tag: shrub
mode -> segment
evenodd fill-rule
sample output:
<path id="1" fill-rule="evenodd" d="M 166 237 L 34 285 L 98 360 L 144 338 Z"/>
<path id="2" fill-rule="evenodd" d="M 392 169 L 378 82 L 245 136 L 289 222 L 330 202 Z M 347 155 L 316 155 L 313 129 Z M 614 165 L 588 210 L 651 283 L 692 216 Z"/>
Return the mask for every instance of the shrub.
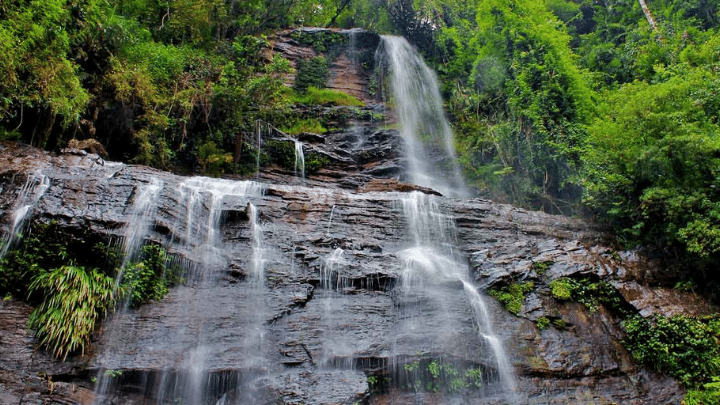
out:
<path id="1" fill-rule="evenodd" d="M 713 317 L 697 318 L 684 315 L 677 315 L 670 317 L 656 315 L 649 319 L 636 315 L 625 320 L 623 324 L 626 335 L 624 343 L 638 362 L 653 366 L 657 370 L 670 375 L 686 386 L 693 386 L 709 382 L 720 373 L 720 347 L 717 342 L 720 337 L 720 319 Z"/>
<path id="2" fill-rule="evenodd" d="M 319 56 L 306 60 L 299 61 L 294 85 L 294 89 L 299 92 L 305 92 L 310 87 L 321 88 L 325 87 L 329 72 L 327 59 Z"/>
<path id="3" fill-rule="evenodd" d="M 66 358 L 68 354 L 80 349 L 83 354 L 96 324 L 115 304 L 114 279 L 94 269 L 90 270 L 72 265 L 66 265 L 52 271 L 37 276 L 29 286 L 29 292 L 42 294 L 46 299 L 32 312 L 28 322 L 29 328 L 34 329 L 37 339 L 56 356 Z"/>
<path id="4" fill-rule="evenodd" d="M 131 307 L 137 307 L 152 300 L 160 300 L 168 293 L 169 287 L 179 284 L 182 280 L 181 271 L 179 267 L 170 265 L 170 257 L 165 249 L 161 245 L 147 244 L 142 249 L 142 259 L 138 262 L 132 263 L 123 270 L 122 281 L 122 286 L 128 291 L 129 297 L 129 302 Z"/>

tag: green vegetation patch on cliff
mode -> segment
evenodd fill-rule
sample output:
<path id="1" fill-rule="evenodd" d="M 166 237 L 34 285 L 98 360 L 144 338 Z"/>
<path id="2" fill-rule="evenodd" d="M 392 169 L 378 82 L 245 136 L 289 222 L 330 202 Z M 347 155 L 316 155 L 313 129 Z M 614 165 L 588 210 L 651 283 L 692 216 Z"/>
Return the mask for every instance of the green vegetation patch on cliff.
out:
<path id="1" fill-rule="evenodd" d="M 97 240 L 89 231 L 69 230 L 58 222 L 42 223 L 36 222 L 21 236 L 17 245 L 7 253 L 0 263 L 0 293 L 23 299 L 36 306 L 28 321 L 28 327 L 34 330 L 39 342 L 56 356 L 64 358 L 77 353 L 84 354 L 97 325 L 107 314 L 115 309 L 116 303 L 127 299 L 132 307 L 138 306 L 151 300 L 161 299 L 168 292 L 168 288 L 182 282 L 182 270 L 177 266 L 171 266 L 172 259 L 160 245 L 148 245 L 143 248 L 140 257 L 121 271 L 118 266 L 121 256 L 119 247 Z"/>
<path id="2" fill-rule="evenodd" d="M 670 317 L 656 315 L 647 319 L 640 316 L 634 316 L 627 319 L 622 323 L 626 333 L 625 344 L 637 361 L 650 366 L 659 371 L 669 374 L 687 387 L 696 387 L 712 381 L 714 377 L 720 377 L 720 320 L 717 316 L 707 317 L 694 317 L 683 315 L 677 315 Z"/>

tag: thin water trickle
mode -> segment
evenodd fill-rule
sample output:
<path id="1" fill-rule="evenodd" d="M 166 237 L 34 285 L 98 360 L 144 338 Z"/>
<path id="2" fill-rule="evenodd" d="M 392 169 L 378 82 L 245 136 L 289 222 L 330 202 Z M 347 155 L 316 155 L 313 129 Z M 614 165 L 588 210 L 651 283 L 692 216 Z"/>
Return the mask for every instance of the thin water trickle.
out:
<path id="1" fill-rule="evenodd" d="M 25 220 L 31 213 L 33 208 L 39 201 L 50 186 L 50 179 L 38 171 L 29 175 L 15 202 L 15 208 L 11 216 L 13 222 L 9 234 L 3 236 L 0 254 L 0 260 L 4 257 L 10 249 L 14 246 L 23 230 Z"/>
<path id="2" fill-rule="evenodd" d="M 130 213 L 128 221 L 126 225 L 123 243 L 124 261 L 121 267 L 122 269 L 132 260 L 136 259 L 139 249 L 141 248 L 147 233 L 150 229 L 158 204 L 159 197 L 165 183 L 156 178 L 152 178 L 148 184 L 141 185 L 136 189 L 133 204 L 130 208 Z"/>
<path id="3" fill-rule="evenodd" d="M 335 209 L 336 206 L 334 204 L 331 209 L 330 216 L 328 221 L 327 230 L 326 234 L 330 234 L 331 227 L 333 219 L 333 217 Z"/>
<path id="4" fill-rule="evenodd" d="M 399 130 L 405 144 L 408 163 L 408 176 L 411 183 L 439 190 L 444 195 L 462 198 L 467 197 L 467 193 L 455 152 L 453 134 L 443 108 L 437 80 L 433 71 L 427 66 L 419 53 L 403 37 L 389 36 L 382 36 L 382 43 L 376 55 L 377 59 L 388 66 L 391 76 L 390 85 L 394 98 Z M 438 153 L 443 155 L 437 160 L 451 168 L 445 173 L 439 171 L 438 166 L 432 164 L 433 156 Z"/>
<path id="5" fill-rule="evenodd" d="M 303 148 L 303 144 L 299 140 L 295 140 L 295 162 L 294 171 L 296 178 L 298 175 L 298 166 L 300 167 L 301 179 L 305 179 L 305 160 Z"/>
<path id="6" fill-rule="evenodd" d="M 251 271 L 249 276 L 251 283 L 258 286 L 264 282 L 265 260 L 265 254 L 263 230 L 260 220 L 260 215 L 258 209 L 254 204 L 250 203 L 249 206 L 251 222 L 251 228 L 253 243 L 252 247 L 253 251 Z"/>

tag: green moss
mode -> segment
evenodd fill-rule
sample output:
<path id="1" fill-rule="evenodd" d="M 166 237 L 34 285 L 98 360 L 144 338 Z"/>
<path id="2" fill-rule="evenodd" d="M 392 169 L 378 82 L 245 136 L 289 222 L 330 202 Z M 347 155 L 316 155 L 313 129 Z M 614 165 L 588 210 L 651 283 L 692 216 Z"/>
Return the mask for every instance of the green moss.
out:
<path id="1" fill-rule="evenodd" d="M 499 290 L 494 289 L 488 290 L 489 294 L 501 302 L 508 311 L 516 315 L 519 314 L 523 307 L 523 302 L 527 293 L 533 290 L 534 286 L 533 282 L 524 282 L 522 283 L 514 283 L 504 287 Z"/>
<path id="2" fill-rule="evenodd" d="M 538 262 L 533 262 L 532 269 L 536 272 L 538 276 L 543 276 L 546 272 L 549 267 L 555 262 L 552 261 L 542 261 Z"/>
<path id="3" fill-rule="evenodd" d="M 560 278 L 550 282 L 549 285 L 551 292 L 552 296 L 556 299 L 561 300 L 569 300 L 572 298 L 573 292 L 576 287 L 576 283 L 574 280 L 567 278 Z"/>
<path id="4" fill-rule="evenodd" d="M 541 317 L 540 317 L 536 320 L 536 324 L 538 328 L 538 329 L 543 330 L 549 328 L 550 324 L 550 320 L 547 317 L 543 316 Z"/>

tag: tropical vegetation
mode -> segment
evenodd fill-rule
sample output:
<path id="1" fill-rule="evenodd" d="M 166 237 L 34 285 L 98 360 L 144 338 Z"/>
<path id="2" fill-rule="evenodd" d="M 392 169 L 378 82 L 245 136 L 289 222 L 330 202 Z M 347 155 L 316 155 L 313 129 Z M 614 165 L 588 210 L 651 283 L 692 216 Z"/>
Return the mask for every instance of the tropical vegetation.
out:
<path id="1" fill-rule="evenodd" d="M 417 47 L 438 73 L 464 171 L 476 192 L 499 200 L 558 214 L 587 216 L 606 227 L 619 245 L 652 248 L 683 281 L 704 287 L 711 293 L 720 291 L 720 176 L 720 15 L 718 2 L 705 0 L 424 0 L 46 0 L 17 0 L 0 3 L 0 139 L 20 140 L 51 151 L 66 146 L 71 139 L 95 139 L 105 147 L 110 158 L 184 172 L 246 173 L 255 169 L 256 155 L 246 140 L 261 122 L 294 133 L 327 130 L 319 119 L 295 114 L 292 105 L 357 105 L 357 101 L 322 89 L 328 61 L 320 56 L 298 65 L 296 86 L 288 88 L 281 78 L 293 70 L 288 61 L 269 52 L 269 37 L 276 30 L 302 26 L 355 27 L 403 35 Z M 53 340 L 56 331 L 39 329 L 39 335 L 59 356 L 82 347 L 92 323 L 106 310 L 117 295 L 109 296 L 108 278 L 117 277 L 115 267 L 71 259 L 80 235 L 67 239 L 45 238 L 41 249 L 35 235 L 52 231 L 52 223 L 30 234 L 2 262 L 0 292 L 40 302 L 35 325 L 55 328 L 49 314 L 59 300 L 88 314 L 77 330 L 81 339 Z M 127 272 L 127 283 L 144 283 L 162 273 L 157 260 L 146 267 L 137 265 Z M 154 283 L 132 300 L 134 306 L 163 295 L 168 285 Z M 712 369 L 701 378 L 678 376 L 685 382 L 716 388 Z M 509 289 L 496 292 L 515 310 L 523 291 Z M 557 299 L 569 299 L 573 285 L 565 280 L 552 286 Z M 681 322 L 653 320 L 654 325 L 673 328 Z M 337 39 L 331 36 L 313 46 L 326 47 Z M 61 279 L 74 286 L 72 291 L 56 286 Z M 673 371 L 677 360 L 664 360 Z M 704 323 L 715 332 L 715 323 Z"/>

